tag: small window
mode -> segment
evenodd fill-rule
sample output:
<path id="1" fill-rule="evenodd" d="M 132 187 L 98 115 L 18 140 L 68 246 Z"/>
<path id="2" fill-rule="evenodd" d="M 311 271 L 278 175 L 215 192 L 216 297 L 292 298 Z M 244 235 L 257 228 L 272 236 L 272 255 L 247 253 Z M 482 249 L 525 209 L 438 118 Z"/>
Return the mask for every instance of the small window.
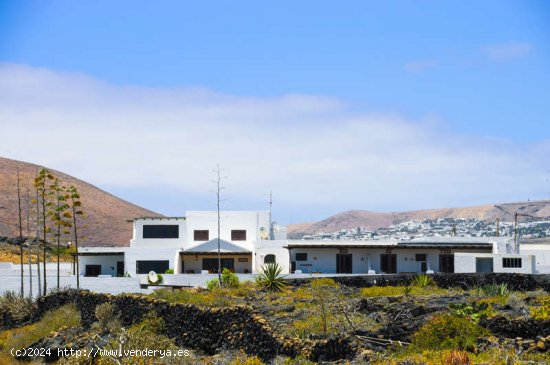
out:
<path id="1" fill-rule="evenodd" d="M 269 254 L 265 256 L 264 260 L 264 264 L 272 263 L 276 263 L 276 259 L 275 255 L 271 254 Z"/>
<path id="2" fill-rule="evenodd" d="M 521 268 L 522 266 L 522 259 L 520 258 L 503 258 L 503 268 Z"/>
<path id="3" fill-rule="evenodd" d="M 307 253 L 296 253 L 295 256 L 296 261 L 307 261 Z"/>
<path id="4" fill-rule="evenodd" d="M 246 258 L 238 258 L 238 262 L 244 263 L 248 262 L 248 258 L 244 257 Z"/>
<path id="5" fill-rule="evenodd" d="M 234 241 L 246 241 L 246 230 L 232 230 L 231 233 L 231 240 Z"/>
<path id="6" fill-rule="evenodd" d="M 415 260 L 418 261 L 427 261 L 426 254 L 416 254 L 415 256 Z"/>
<path id="7" fill-rule="evenodd" d="M 179 225 L 143 225 L 143 239 L 164 239 L 179 238 Z"/>
<path id="8" fill-rule="evenodd" d="M 194 241 L 208 241 L 209 239 L 209 230 L 194 230 Z"/>

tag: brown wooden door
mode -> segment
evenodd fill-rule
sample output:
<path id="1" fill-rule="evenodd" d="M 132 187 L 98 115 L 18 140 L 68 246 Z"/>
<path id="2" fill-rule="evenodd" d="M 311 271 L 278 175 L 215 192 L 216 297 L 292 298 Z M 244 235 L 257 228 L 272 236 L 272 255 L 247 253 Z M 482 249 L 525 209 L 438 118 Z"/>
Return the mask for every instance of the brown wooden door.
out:
<path id="1" fill-rule="evenodd" d="M 445 273 L 454 273 L 454 255 L 450 254 L 441 254 L 439 257 L 439 266 L 440 270 L 438 271 Z"/>
<path id="2" fill-rule="evenodd" d="M 352 254 L 337 254 L 336 257 L 336 269 L 337 273 L 352 273 Z"/>
<path id="3" fill-rule="evenodd" d="M 392 274 L 397 272 L 397 255 L 395 254 L 381 254 L 381 271 L 388 274 Z"/>

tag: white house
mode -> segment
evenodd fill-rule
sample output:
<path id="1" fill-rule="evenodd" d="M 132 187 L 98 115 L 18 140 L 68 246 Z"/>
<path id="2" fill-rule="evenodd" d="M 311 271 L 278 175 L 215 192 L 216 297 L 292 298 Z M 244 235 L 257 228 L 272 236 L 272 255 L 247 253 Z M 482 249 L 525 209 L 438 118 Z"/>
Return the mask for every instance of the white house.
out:
<path id="1" fill-rule="evenodd" d="M 217 211 L 187 211 L 185 217 L 139 218 L 133 219 L 133 237 L 128 247 L 87 247 L 80 250 L 80 275 L 93 276 L 103 275 L 116 276 L 145 274 L 152 270 L 161 273 L 171 270 L 176 274 L 194 274 L 218 271 L 218 259 L 222 267 L 238 273 L 256 273 L 266 263 L 275 262 L 282 266 L 285 272 L 355 274 L 445 272 L 491 272 L 550 273 L 550 244 L 519 245 L 519 252 L 509 237 L 461 237 L 419 238 L 407 240 L 367 241 L 341 240 L 287 240 L 286 229 L 271 222 L 270 211 L 224 211 L 220 212 L 219 227 Z"/>

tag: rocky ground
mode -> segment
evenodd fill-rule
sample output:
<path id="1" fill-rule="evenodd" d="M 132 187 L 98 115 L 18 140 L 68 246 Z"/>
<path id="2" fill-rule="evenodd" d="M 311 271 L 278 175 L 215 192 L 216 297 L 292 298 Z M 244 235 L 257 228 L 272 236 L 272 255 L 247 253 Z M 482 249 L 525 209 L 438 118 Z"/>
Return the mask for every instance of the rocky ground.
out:
<path id="1" fill-rule="evenodd" d="M 115 346 L 119 341 L 121 330 L 139 334 L 137 338 L 149 338 L 168 348 L 190 349 L 193 355 L 175 363 L 217 364 L 300 364 L 329 363 L 420 364 L 424 363 L 459 364 L 480 363 L 493 364 L 514 362 L 550 363 L 550 296 L 540 289 L 527 292 L 502 290 L 498 293 L 485 289 L 443 289 L 433 285 L 420 286 L 356 288 L 340 285 L 329 279 L 322 279 L 316 283 L 292 287 L 278 293 L 268 293 L 248 283 L 238 288 L 190 291 L 158 291 L 150 296 L 118 296 L 66 294 L 41 301 L 43 310 L 70 302 L 77 303 L 83 321 L 80 326 L 61 327 L 31 343 L 30 348 L 62 349 L 97 349 Z M 457 328 L 458 335 L 448 331 L 443 335 L 434 333 L 436 346 L 429 349 L 418 336 L 436 318 L 460 319 L 458 324 L 472 327 L 482 335 L 473 336 L 469 345 L 457 340 L 455 347 L 438 347 L 437 344 L 460 337 L 464 328 Z M 149 333 L 150 323 L 137 323 L 132 317 L 139 313 L 155 312 L 168 324 L 167 328 Z M 108 322 L 121 322 L 115 326 L 100 326 L 101 316 L 94 312 L 98 305 L 105 302 L 112 303 L 116 312 Z M 54 355 L 46 360 L 68 364 L 69 358 L 59 358 Z M 150 363 L 174 363 L 158 360 Z"/>

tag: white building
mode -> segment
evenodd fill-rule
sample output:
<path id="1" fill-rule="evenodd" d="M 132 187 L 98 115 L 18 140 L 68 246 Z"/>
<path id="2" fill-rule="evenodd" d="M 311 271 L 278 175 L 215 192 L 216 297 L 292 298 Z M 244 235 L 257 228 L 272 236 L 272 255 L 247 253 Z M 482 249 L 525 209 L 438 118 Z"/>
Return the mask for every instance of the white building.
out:
<path id="1" fill-rule="evenodd" d="M 128 247 L 87 247 L 80 250 L 80 275 L 91 276 L 105 275 L 116 276 L 145 274 L 152 270 L 161 273 L 171 270 L 176 274 L 217 273 L 219 244 L 221 266 L 237 273 L 256 273 L 266 263 L 275 262 L 282 266 L 285 272 L 361 274 L 390 273 L 455 272 L 459 273 L 482 272 L 550 273 L 550 244 L 520 245 L 518 253 L 509 237 L 489 237 L 479 238 L 455 237 L 419 238 L 408 240 L 367 241 L 309 240 L 287 240 L 285 228 L 272 224 L 269 211 L 224 211 L 220 213 L 219 240 L 217 212 L 203 211 L 188 211 L 185 217 L 139 218 L 133 220 L 133 238 Z"/>

